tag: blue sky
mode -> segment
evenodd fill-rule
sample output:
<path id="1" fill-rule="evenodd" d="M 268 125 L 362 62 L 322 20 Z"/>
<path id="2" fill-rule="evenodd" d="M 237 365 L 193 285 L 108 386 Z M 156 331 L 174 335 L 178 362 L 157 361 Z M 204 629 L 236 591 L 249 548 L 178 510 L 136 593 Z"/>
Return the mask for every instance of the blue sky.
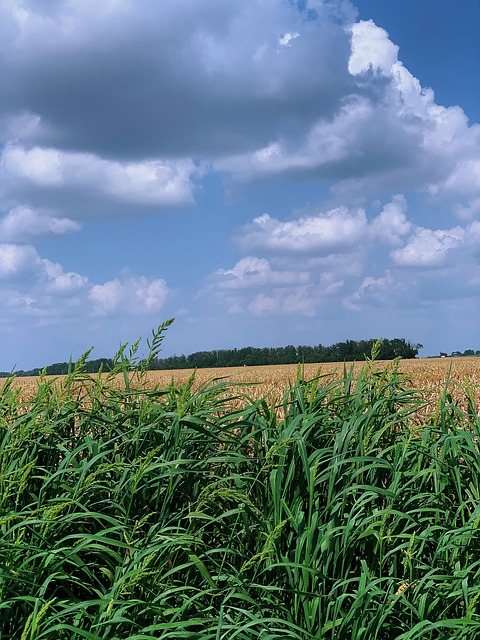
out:
<path id="1" fill-rule="evenodd" d="M 480 16 L 477 0 L 404 3 L 379 0 L 241 0 L 106 0 L 100 4 L 89 0 L 0 0 L 0 308 L 0 369 L 27 368 L 77 357 L 94 344 L 96 357 L 113 354 L 120 342 L 146 335 L 166 318 L 176 317 L 165 341 L 164 355 L 219 348 L 332 343 L 348 339 L 403 337 L 425 345 L 422 355 L 480 346 L 480 105 L 477 75 L 480 46 L 476 31 Z"/>

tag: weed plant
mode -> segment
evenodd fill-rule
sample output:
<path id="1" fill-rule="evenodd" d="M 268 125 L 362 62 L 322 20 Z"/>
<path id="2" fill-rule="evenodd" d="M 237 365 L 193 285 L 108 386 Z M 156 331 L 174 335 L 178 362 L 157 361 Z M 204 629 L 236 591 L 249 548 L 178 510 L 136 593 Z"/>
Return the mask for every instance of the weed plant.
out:
<path id="1" fill-rule="evenodd" d="M 470 389 L 466 389 L 469 410 L 462 413 L 451 400 L 447 385 L 439 403 L 420 426 L 411 421 L 421 402 L 394 365 L 379 372 L 372 360 L 357 379 L 348 368 L 339 382 L 317 376 L 288 386 L 280 406 L 249 398 L 245 389 L 216 379 L 194 391 L 194 378 L 182 385 L 150 389 L 142 378 L 149 361 L 137 360 L 138 343 L 121 346 L 113 372 L 93 377 L 82 372 L 87 353 L 60 384 L 41 377 L 35 397 L 24 403 L 9 380 L 1 390 L 0 405 L 0 639 L 39 640 L 121 639 L 292 640 L 336 639 L 341 640 L 473 640 L 480 637 L 480 422 Z M 152 335 L 149 357 L 156 357 L 167 322 Z M 241 410 L 232 410 L 232 399 L 243 399 Z M 122 375 L 123 388 L 113 383 Z"/>

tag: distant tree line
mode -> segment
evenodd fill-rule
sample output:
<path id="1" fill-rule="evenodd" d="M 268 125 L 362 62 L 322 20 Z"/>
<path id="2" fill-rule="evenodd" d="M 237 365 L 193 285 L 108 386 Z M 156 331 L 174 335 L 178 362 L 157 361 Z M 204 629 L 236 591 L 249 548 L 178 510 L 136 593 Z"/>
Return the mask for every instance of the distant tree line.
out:
<path id="1" fill-rule="evenodd" d="M 172 356 L 155 360 L 150 368 L 158 370 L 244 366 L 307 363 L 335 362 L 361 360 L 370 355 L 375 339 L 357 341 L 349 340 L 329 346 L 293 346 L 256 348 L 252 347 L 198 352 L 188 355 Z M 390 360 L 398 357 L 403 358 L 415 358 L 422 347 L 420 344 L 414 344 L 401 338 L 396 338 L 391 340 L 383 339 L 380 348 L 378 359 Z"/>
<path id="2" fill-rule="evenodd" d="M 357 341 L 349 340 L 328 346 L 294 346 L 257 348 L 253 347 L 196 352 L 189 355 L 175 355 L 165 358 L 154 359 L 149 368 L 155 370 L 161 370 L 224 367 L 286 364 L 335 362 L 363 360 L 370 355 L 375 339 Z M 412 343 L 402 338 L 382 339 L 378 358 L 382 360 L 391 360 L 397 358 L 415 358 L 423 345 Z M 48 375 L 65 375 L 72 366 L 71 362 L 54 363 L 44 368 L 15 371 L 16 376 L 39 376 L 43 371 Z M 101 369 L 108 372 L 113 366 L 113 360 L 109 358 L 101 358 L 86 361 L 84 371 L 88 373 L 96 373 Z M 10 373 L 0 371 L 0 377 L 8 377 Z"/>
<path id="3" fill-rule="evenodd" d="M 66 375 L 70 369 L 73 369 L 74 364 L 67 362 L 63 362 L 59 363 L 55 363 L 42 368 L 36 368 L 29 370 L 19 370 L 14 372 L 16 376 L 22 377 L 25 376 L 39 376 L 43 371 L 47 375 Z M 113 367 L 113 360 L 109 358 L 100 358 L 93 360 L 87 360 L 84 365 L 83 370 L 88 373 L 96 373 L 101 370 L 108 371 Z M 0 378 L 10 377 L 11 373 L 5 372 L 0 372 Z"/>
<path id="4" fill-rule="evenodd" d="M 452 357 L 473 356 L 480 356 L 480 350 L 466 349 L 466 350 L 462 352 L 458 351 L 452 351 L 450 355 L 446 352 L 440 352 L 440 357 Z"/>

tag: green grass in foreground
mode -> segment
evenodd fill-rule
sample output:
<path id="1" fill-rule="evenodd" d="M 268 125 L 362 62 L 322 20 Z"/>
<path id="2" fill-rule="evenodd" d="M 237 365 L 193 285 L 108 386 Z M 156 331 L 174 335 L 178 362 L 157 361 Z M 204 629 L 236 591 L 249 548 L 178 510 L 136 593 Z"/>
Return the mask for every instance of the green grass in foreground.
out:
<path id="1" fill-rule="evenodd" d="M 241 396 L 241 388 L 214 381 L 193 393 L 192 381 L 182 386 L 150 390 L 131 386 L 128 358 L 120 357 L 117 371 L 124 370 L 124 389 L 115 390 L 112 376 L 102 380 L 83 374 L 81 362 L 60 385 L 41 379 L 35 398 L 24 404 L 8 382 L 0 395 L 0 640 L 155 639 L 249 640 L 334 638 L 341 640 L 474 639 L 480 637 L 480 421 L 468 388 L 469 410 L 464 414 L 453 404 L 447 390 L 424 424 L 413 429 L 411 416 L 421 402 L 394 367 L 380 373 L 371 362 L 356 381 L 348 370 L 340 382 L 300 379 L 286 391 L 280 407 L 243 397 L 244 409 L 232 411 L 232 395 Z"/>

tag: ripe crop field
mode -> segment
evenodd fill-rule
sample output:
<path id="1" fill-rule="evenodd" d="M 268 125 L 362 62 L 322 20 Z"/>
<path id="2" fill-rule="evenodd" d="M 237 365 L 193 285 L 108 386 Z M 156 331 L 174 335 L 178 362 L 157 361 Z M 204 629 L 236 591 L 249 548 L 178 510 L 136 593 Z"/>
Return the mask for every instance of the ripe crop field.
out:
<path id="1" fill-rule="evenodd" d="M 460 357 L 456 358 L 440 358 L 399 360 L 399 371 L 410 379 L 412 387 L 426 392 L 425 397 L 437 402 L 444 389 L 448 378 L 449 382 L 448 388 L 452 396 L 461 402 L 463 398 L 463 389 L 465 382 L 474 388 L 475 397 L 480 401 L 480 357 Z M 254 383 L 247 391 L 254 398 L 269 396 L 276 401 L 280 400 L 287 384 L 295 382 L 299 369 L 299 365 L 278 365 L 205 369 L 198 369 L 195 374 L 196 384 L 201 385 L 213 378 L 224 378 L 231 381 L 247 384 Z M 344 373 L 344 363 L 303 364 L 300 371 L 307 380 L 319 374 L 324 375 L 329 379 L 340 379 Z M 148 371 L 148 385 L 168 386 L 172 379 L 178 384 L 183 383 L 193 374 L 195 370 L 177 370 L 173 371 Z M 353 365 L 356 376 L 365 365 L 365 362 L 358 362 Z M 391 361 L 380 361 L 375 364 L 381 369 L 392 365 Z M 353 363 L 346 363 L 347 370 Z"/>
<path id="2" fill-rule="evenodd" d="M 189 371 L 135 373 L 125 359 L 111 375 L 89 376 L 79 368 L 65 377 L 7 380 L 0 385 L 0 638 L 27 640 L 258 640 L 448 640 L 477 640 L 480 636 L 480 416 L 478 411 L 480 358 L 460 358 L 391 363 L 373 362 L 350 366 L 328 365 L 305 367 L 303 373 L 293 366 L 198 370 L 194 379 Z M 251 386 L 229 386 L 229 382 L 255 383 Z"/>
<path id="3" fill-rule="evenodd" d="M 305 364 L 299 369 L 298 365 L 275 365 L 201 369 L 169 370 L 150 371 L 146 373 L 146 385 L 150 388 L 157 386 L 161 388 L 167 387 L 173 380 L 176 385 L 183 384 L 194 374 L 195 378 L 193 388 L 198 388 L 213 379 L 219 378 L 235 383 L 246 385 L 244 392 L 254 399 L 267 397 L 274 402 L 280 402 L 286 386 L 290 383 L 294 383 L 300 371 L 306 380 L 319 375 L 324 376 L 328 380 L 340 379 L 344 373 L 344 363 L 323 363 L 321 364 Z M 459 357 L 455 358 L 440 358 L 399 360 L 399 372 L 406 375 L 409 380 L 408 387 L 423 391 L 423 398 L 433 404 L 438 402 L 448 380 L 448 390 L 452 397 L 461 407 L 465 409 L 465 384 L 470 387 L 477 406 L 480 406 L 480 357 Z M 37 392 L 38 378 L 18 378 L 14 385 L 22 388 L 22 397 L 27 399 Z M 355 376 L 363 369 L 365 362 L 358 362 L 353 365 Z M 392 361 L 380 361 L 375 364 L 381 369 L 392 366 Z M 347 370 L 353 363 L 346 363 Z M 57 376 L 57 380 L 61 381 L 63 376 Z M 118 384 L 122 384 L 121 377 Z M 0 387 L 4 382 L 0 380 Z"/>

